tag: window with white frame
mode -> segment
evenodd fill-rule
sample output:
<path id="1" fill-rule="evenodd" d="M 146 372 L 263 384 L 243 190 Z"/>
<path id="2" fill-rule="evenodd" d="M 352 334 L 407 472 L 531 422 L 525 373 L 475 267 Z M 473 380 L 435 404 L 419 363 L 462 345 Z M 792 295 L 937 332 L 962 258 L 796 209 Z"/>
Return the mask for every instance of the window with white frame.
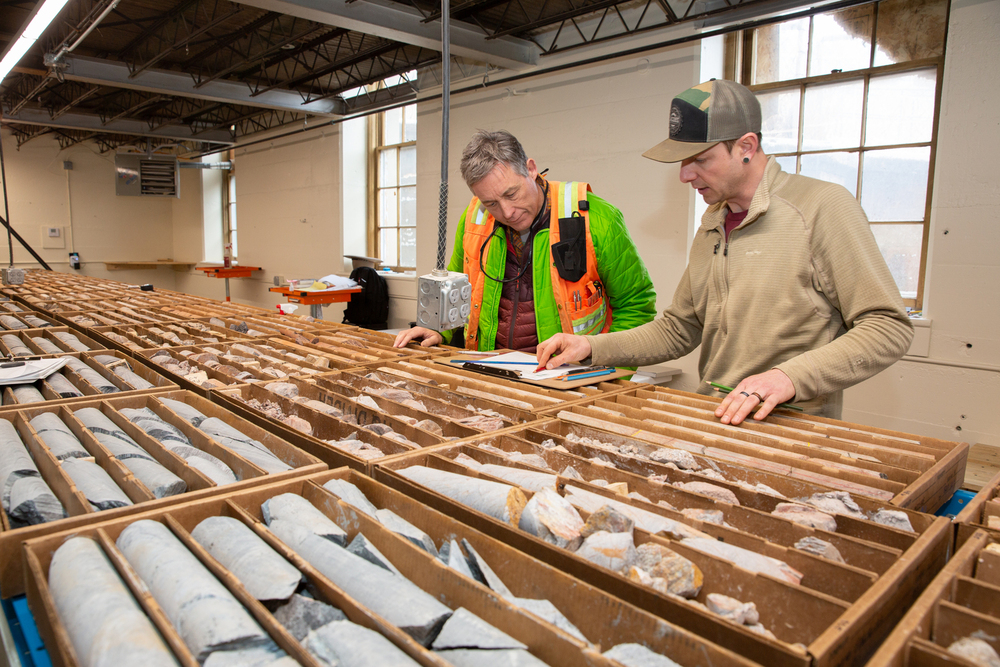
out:
<path id="1" fill-rule="evenodd" d="M 760 27 L 740 33 L 728 41 L 729 74 L 755 91 L 763 111 L 763 150 L 776 158 L 784 170 L 838 183 L 857 196 L 869 219 L 875 237 L 907 305 L 918 310 L 922 307 L 938 111 L 943 68 L 948 0 L 883 0 L 877 2 Z"/>
<path id="2" fill-rule="evenodd" d="M 375 256 L 383 260 L 385 266 L 404 269 L 413 269 L 416 265 L 416 171 L 417 107 L 413 104 L 378 113 L 373 126 L 375 179 L 372 235 L 370 247 L 375 248 Z"/>

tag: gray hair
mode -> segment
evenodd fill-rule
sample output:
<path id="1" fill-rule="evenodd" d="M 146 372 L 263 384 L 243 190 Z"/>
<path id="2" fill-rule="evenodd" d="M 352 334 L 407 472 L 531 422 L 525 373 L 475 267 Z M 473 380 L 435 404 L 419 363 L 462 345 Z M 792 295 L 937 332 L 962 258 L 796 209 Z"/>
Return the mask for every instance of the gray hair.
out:
<path id="1" fill-rule="evenodd" d="M 528 177 L 527 156 L 519 141 L 511 134 L 504 130 L 492 131 L 478 130 L 463 151 L 460 169 L 463 178 L 470 188 L 484 178 L 499 164 L 505 164 L 515 173 L 524 177 Z"/>

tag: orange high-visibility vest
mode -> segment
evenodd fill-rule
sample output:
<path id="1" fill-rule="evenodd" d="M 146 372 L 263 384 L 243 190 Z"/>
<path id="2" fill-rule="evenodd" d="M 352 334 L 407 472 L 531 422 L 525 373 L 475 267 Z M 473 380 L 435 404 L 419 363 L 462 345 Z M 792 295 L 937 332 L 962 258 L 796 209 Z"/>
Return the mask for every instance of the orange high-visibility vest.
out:
<path id="1" fill-rule="evenodd" d="M 587 194 L 591 189 L 588 183 L 549 181 L 550 222 L 549 226 L 550 264 L 552 285 L 562 332 L 583 335 L 609 332 L 612 320 L 612 310 L 598 272 L 597 263 L 590 227 L 588 206 L 581 209 L 580 202 L 586 202 Z M 484 291 L 488 278 L 481 269 L 481 252 L 490 246 L 486 241 L 493 233 L 495 220 L 478 198 L 473 197 L 466 211 L 463 241 L 463 271 L 469 276 L 472 287 L 472 309 L 466 329 L 466 349 L 478 350 L 479 324 Z M 560 241 L 559 219 L 572 217 L 576 213 L 582 217 L 585 225 L 587 268 L 582 278 L 575 282 L 564 280 L 560 275 L 552 258 L 551 247 Z"/>

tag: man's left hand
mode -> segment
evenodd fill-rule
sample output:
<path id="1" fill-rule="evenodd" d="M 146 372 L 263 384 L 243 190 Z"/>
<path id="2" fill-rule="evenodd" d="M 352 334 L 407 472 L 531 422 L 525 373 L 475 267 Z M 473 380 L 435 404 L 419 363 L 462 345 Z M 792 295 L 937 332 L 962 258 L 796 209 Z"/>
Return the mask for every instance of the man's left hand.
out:
<path id="1" fill-rule="evenodd" d="M 715 416 L 720 418 L 723 424 L 739 425 L 755 408 L 754 420 L 763 420 L 778 405 L 789 401 L 795 397 L 795 388 L 788 376 L 778 369 L 773 369 L 764 373 L 748 377 L 742 381 L 729 393 L 715 412 Z"/>

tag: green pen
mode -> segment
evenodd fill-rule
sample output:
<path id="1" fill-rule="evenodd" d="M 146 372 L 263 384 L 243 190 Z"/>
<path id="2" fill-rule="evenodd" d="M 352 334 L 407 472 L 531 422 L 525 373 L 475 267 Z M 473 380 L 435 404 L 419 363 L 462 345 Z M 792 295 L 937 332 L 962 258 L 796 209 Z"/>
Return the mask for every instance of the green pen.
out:
<path id="1" fill-rule="evenodd" d="M 706 383 L 717 389 L 728 393 L 734 391 L 734 389 L 730 387 L 710 381 L 706 381 Z M 803 408 L 787 403 L 783 403 L 776 406 L 776 407 L 781 408 L 786 408 L 794 410 L 801 412 L 804 412 Z"/>

